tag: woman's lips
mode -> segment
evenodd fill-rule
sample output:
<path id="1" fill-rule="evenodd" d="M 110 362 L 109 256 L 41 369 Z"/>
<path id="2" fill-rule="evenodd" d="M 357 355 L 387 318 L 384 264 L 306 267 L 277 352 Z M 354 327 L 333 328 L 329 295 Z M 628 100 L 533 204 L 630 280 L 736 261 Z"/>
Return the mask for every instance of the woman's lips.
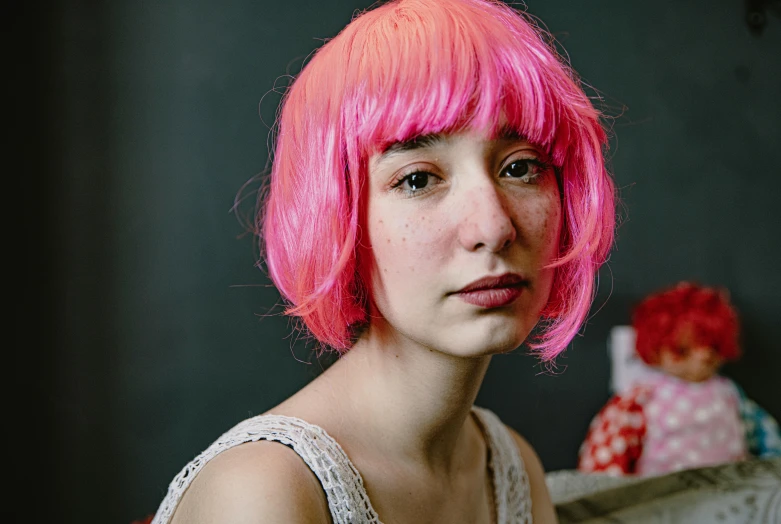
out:
<path id="1" fill-rule="evenodd" d="M 456 293 L 455 295 L 467 303 L 486 308 L 495 308 L 509 305 L 517 299 L 522 294 L 523 290 L 521 285 L 509 287 L 502 287 Z"/>
<path id="2" fill-rule="evenodd" d="M 484 277 L 466 286 L 453 294 L 468 303 L 486 308 L 493 308 L 507 306 L 516 300 L 523 293 L 523 288 L 527 285 L 527 281 L 517 274 L 513 273 L 508 273 L 494 277 Z"/>

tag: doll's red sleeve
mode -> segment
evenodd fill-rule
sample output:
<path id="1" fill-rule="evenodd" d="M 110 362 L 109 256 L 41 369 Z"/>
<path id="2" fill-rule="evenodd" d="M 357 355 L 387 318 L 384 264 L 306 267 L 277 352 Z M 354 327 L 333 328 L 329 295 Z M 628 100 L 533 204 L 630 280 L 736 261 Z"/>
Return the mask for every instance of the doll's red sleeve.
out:
<path id="1" fill-rule="evenodd" d="M 613 396 L 592 421 L 585 440 L 581 446 L 579 454 L 578 470 L 586 473 L 603 472 L 618 475 L 635 473 L 636 463 L 642 452 L 643 441 L 646 431 L 646 418 L 642 407 L 648 396 L 648 391 L 643 388 L 635 388 L 626 394 Z"/>

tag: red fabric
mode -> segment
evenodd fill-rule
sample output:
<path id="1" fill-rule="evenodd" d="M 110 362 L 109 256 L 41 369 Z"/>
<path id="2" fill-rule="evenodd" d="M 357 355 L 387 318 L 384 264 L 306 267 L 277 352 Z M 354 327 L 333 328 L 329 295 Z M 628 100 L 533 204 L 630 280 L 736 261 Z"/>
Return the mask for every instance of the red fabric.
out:
<path id="1" fill-rule="evenodd" d="M 583 472 L 604 472 L 617 475 L 634 474 L 636 463 L 642 452 L 643 440 L 646 433 L 646 418 L 643 411 L 643 405 L 649 396 L 649 389 L 636 387 L 627 394 L 613 396 L 592 421 L 585 440 L 580 448 L 578 469 Z"/>

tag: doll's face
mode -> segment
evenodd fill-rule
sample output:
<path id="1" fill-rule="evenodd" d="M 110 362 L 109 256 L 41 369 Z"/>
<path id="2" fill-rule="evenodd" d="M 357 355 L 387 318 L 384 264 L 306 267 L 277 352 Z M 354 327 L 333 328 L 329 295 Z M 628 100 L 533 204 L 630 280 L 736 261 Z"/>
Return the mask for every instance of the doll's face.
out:
<path id="1" fill-rule="evenodd" d="M 367 210 L 367 226 L 372 258 L 372 329 L 385 330 L 430 349 L 463 356 L 474 356 L 512 350 L 523 342 L 537 321 L 550 293 L 554 270 L 543 268 L 557 256 L 561 224 L 561 205 L 557 181 L 542 152 L 518 136 L 493 139 L 474 133 L 426 136 L 412 143 L 398 144 L 370 158 Z"/>
<path id="2" fill-rule="evenodd" d="M 702 346 L 689 348 L 674 350 L 663 348 L 659 354 L 659 367 L 666 372 L 681 379 L 693 382 L 701 382 L 709 379 L 715 374 L 725 361 L 713 348 Z"/>

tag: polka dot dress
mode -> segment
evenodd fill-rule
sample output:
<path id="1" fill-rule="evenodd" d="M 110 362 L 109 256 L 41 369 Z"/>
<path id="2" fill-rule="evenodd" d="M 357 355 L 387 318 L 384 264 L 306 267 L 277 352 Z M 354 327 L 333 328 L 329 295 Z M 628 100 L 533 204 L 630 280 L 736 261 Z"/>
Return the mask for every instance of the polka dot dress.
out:
<path id="1" fill-rule="evenodd" d="M 651 377 L 625 395 L 613 397 L 592 422 L 586 439 L 581 447 L 578 469 L 585 472 L 604 472 L 617 475 L 625 474 L 656 475 L 684 469 L 740 460 L 747 456 L 744 430 L 739 413 L 739 395 L 730 381 L 718 376 L 699 384 L 678 379 L 669 375 L 658 374 Z"/>

